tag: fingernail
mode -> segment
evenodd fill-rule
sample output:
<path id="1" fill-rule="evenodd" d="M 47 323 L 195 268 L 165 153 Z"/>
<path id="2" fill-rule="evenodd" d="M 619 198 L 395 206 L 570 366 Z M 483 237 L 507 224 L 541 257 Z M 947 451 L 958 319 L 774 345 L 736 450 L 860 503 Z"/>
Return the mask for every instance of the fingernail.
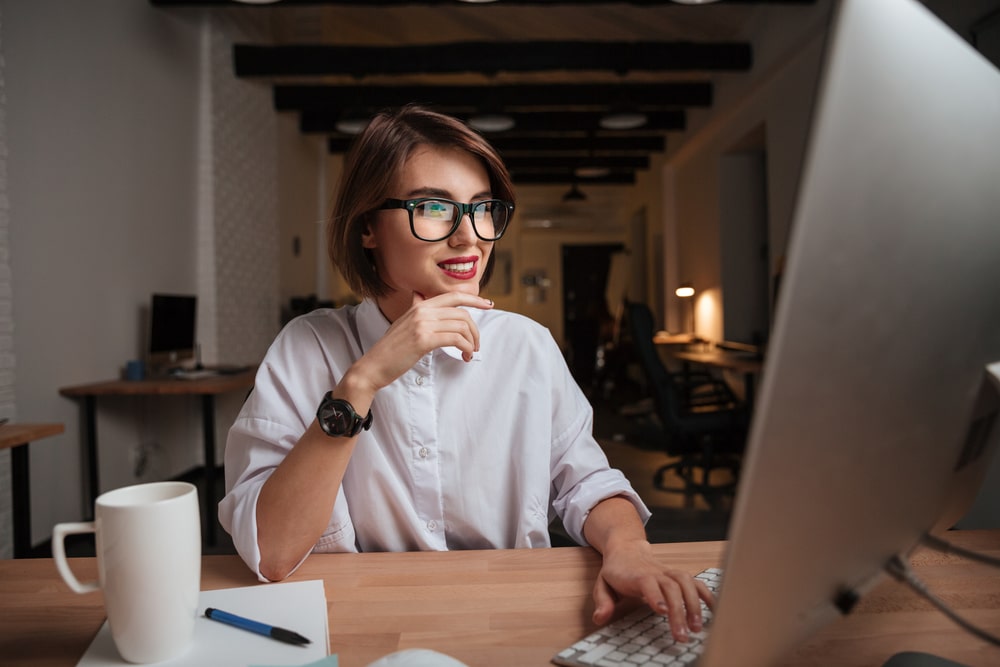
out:
<path id="1" fill-rule="evenodd" d="M 666 614 L 668 611 L 668 606 L 666 602 L 662 600 L 659 600 L 656 605 L 657 609 L 662 613 Z"/>

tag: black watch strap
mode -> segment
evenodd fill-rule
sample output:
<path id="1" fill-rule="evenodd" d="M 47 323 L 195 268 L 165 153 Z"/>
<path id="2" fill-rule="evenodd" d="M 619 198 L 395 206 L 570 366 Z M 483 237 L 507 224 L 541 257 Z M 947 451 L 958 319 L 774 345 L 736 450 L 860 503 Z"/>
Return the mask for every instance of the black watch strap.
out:
<path id="1" fill-rule="evenodd" d="M 353 437 L 357 435 L 363 430 L 367 430 L 371 427 L 373 416 L 370 409 L 365 418 L 360 417 L 351 404 L 345 399 L 334 398 L 331 392 L 327 392 L 321 402 L 317 412 L 317 421 L 324 432 L 331 437 Z"/>

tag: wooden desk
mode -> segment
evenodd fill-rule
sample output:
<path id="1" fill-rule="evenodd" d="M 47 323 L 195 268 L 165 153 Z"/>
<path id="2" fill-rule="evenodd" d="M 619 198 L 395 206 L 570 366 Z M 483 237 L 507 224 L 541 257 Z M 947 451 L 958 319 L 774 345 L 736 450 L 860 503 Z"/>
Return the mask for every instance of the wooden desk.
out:
<path id="1" fill-rule="evenodd" d="M 363 667 L 378 656 L 403 648 L 426 647 L 449 653 L 471 666 L 543 667 L 555 653 L 591 631 L 591 590 L 600 559 L 592 549 L 572 547 L 531 550 L 311 555 L 290 580 L 324 579 L 328 605 L 331 649 L 343 667 Z M 877 667 L 893 654 L 905 650 L 926 651 L 976 667 L 1000 664 L 1000 651 L 967 634 L 900 583 L 886 579 L 864 599 L 850 616 L 828 626 L 781 664 L 816 667 Z M 51 559 L 0 561 L 0 650 L 4 667 L 70 667 L 76 664 L 104 620 L 100 594 L 75 595 L 61 582 Z M 954 557 L 923 550 L 914 560 L 914 570 L 929 586 L 976 623 L 995 633 L 1000 632 L 1000 579 L 995 570 Z M 720 562 L 724 542 L 654 544 L 661 561 L 693 573 Z M 255 584 L 256 580 L 236 556 L 204 556 L 201 587 L 206 590 Z M 1000 557 L 1000 530 L 955 532 L 950 538 L 965 547 Z M 94 558 L 73 559 L 73 569 L 82 579 L 97 576 Z"/>
<path id="2" fill-rule="evenodd" d="M 254 384 L 255 370 L 236 374 L 223 374 L 195 379 L 162 378 L 133 381 L 125 380 L 112 380 L 60 388 L 60 394 L 67 397 L 83 399 L 87 467 L 85 481 L 89 496 L 89 503 L 85 513 L 88 518 L 92 515 L 95 500 L 100 493 L 97 436 L 96 399 L 101 396 L 197 395 L 201 397 L 205 475 L 201 501 L 203 514 L 203 527 L 206 532 L 206 540 L 209 545 L 215 545 L 215 492 L 217 469 L 215 450 L 215 396 L 237 390 L 249 390 Z"/>
<path id="3" fill-rule="evenodd" d="M 65 425 L 58 423 L 49 423 L 19 424 L 9 423 L 0 425 L 0 449 L 11 449 L 11 480 L 13 527 L 13 554 L 15 559 L 29 556 L 31 552 L 30 485 L 29 444 L 34 441 L 62 433 Z"/>
<path id="4" fill-rule="evenodd" d="M 678 333 L 674 334 L 664 331 L 657 331 L 654 335 L 653 340 L 656 345 L 674 345 L 685 346 L 695 344 L 700 344 L 709 342 L 692 333 Z"/>

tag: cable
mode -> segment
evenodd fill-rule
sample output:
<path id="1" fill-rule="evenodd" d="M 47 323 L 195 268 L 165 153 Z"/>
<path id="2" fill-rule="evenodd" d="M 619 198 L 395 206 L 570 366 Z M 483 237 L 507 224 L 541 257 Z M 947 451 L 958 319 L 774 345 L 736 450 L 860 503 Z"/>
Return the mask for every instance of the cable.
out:
<path id="1" fill-rule="evenodd" d="M 898 556 L 894 556 L 885 564 L 885 570 L 897 580 L 908 585 L 919 595 L 936 607 L 950 619 L 962 628 L 977 637 L 996 646 L 1000 646 L 1000 637 L 992 634 L 972 624 L 964 618 L 960 616 L 940 599 L 933 595 Z"/>
<path id="2" fill-rule="evenodd" d="M 955 554 L 961 557 L 996 567 L 1000 567 L 1000 559 L 969 550 L 929 534 L 925 534 L 922 539 L 924 545 L 944 553 L 948 553 Z"/>

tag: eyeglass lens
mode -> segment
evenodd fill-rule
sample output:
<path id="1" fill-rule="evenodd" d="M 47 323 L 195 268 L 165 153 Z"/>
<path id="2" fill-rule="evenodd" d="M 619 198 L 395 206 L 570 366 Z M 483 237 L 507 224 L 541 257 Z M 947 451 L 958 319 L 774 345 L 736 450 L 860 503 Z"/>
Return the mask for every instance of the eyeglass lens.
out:
<path id="1" fill-rule="evenodd" d="M 450 235 L 457 227 L 463 212 L 461 207 L 448 200 L 425 200 L 416 204 L 412 210 L 413 229 L 416 235 L 422 239 L 431 241 L 440 240 Z M 475 230 L 478 236 L 486 240 L 496 240 L 502 236 L 508 221 L 508 207 L 498 200 L 487 200 L 471 204 L 471 216 Z"/>

